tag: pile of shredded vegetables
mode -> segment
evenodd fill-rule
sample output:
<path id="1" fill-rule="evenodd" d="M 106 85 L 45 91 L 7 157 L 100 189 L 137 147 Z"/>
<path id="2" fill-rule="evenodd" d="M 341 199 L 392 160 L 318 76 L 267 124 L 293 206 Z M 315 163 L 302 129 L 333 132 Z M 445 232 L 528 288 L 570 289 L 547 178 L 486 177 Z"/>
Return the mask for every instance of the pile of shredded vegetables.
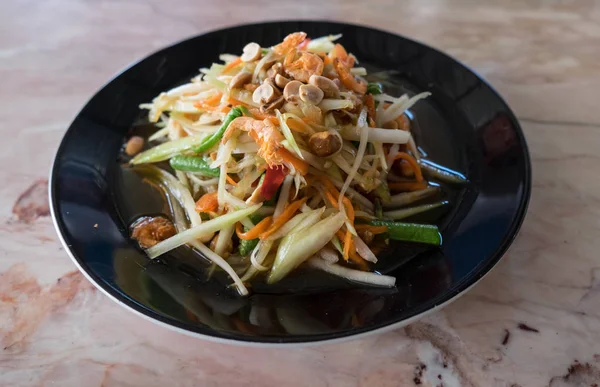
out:
<path id="1" fill-rule="evenodd" d="M 303 31 L 288 35 L 279 45 L 267 48 L 251 43 L 245 46 L 242 55 L 223 54 L 219 57 L 224 63 L 205 68 L 188 83 L 160 94 L 150 103 L 141 105 L 160 129 L 147 139 L 148 148 L 131 159 L 132 167 L 162 188 L 170 199 L 175 235 L 145 246 L 150 259 L 187 244 L 226 272 L 242 295 L 248 294 L 247 287 L 258 274 L 264 274 L 268 283 L 278 282 L 306 261 L 307 266 L 362 283 L 380 286 L 394 286 L 395 278 L 373 272 L 370 266 L 377 261 L 376 251 L 390 239 L 439 245 L 441 238 L 436 226 L 397 221 L 447 204 L 439 199 L 440 185 L 424 179 L 461 184 L 465 177 L 424 159 L 411 134 L 410 107 L 431 93 L 394 97 L 383 93 L 382 86 L 365 81 L 366 69 L 336 41 L 341 35 L 309 39 Z M 246 263 L 233 270 L 232 261 Z M 435 202 L 413 203 L 438 197 Z"/>

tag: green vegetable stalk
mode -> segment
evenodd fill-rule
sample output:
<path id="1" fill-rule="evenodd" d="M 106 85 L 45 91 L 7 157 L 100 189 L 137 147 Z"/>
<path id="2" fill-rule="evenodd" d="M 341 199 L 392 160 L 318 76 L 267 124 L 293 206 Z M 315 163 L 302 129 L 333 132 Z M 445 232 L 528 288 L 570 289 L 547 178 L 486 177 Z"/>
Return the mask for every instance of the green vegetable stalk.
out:
<path id="1" fill-rule="evenodd" d="M 368 224 L 375 226 L 386 226 L 388 229 L 387 234 L 390 239 L 411 242 L 415 242 L 429 244 L 439 246 L 442 242 L 442 238 L 437 226 L 433 225 L 418 224 L 387 221 L 376 220 L 371 222 Z"/>
<path id="2" fill-rule="evenodd" d="M 375 195 L 377 195 L 381 200 L 381 204 L 385 205 L 389 204 L 391 201 L 391 197 L 389 188 L 388 184 L 384 181 L 376 187 L 374 191 Z"/>
<path id="3" fill-rule="evenodd" d="M 249 255 L 254 249 L 257 245 L 260 239 L 256 238 L 257 239 L 247 240 L 240 239 L 240 243 L 238 247 L 240 255 L 245 256 Z M 253 224 L 259 223 L 264 217 L 259 215 L 254 214 L 249 217 Z M 250 230 L 244 226 L 243 228 L 245 233 Z"/>
<path id="4" fill-rule="evenodd" d="M 173 169 L 182 171 L 187 172 L 196 172 L 206 176 L 213 177 L 218 177 L 220 173 L 219 168 L 210 168 L 209 163 L 201 157 L 197 156 L 191 156 L 177 155 L 169 160 L 170 164 Z"/>
<path id="5" fill-rule="evenodd" d="M 135 156 L 130 162 L 131 164 L 136 165 L 150 163 L 154 163 L 170 159 L 172 157 L 183 152 L 191 150 L 191 149 L 204 141 L 204 138 L 199 136 L 190 136 L 171 141 L 164 143 L 149 149 Z"/>
<path id="6" fill-rule="evenodd" d="M 220 141 L 228 127 L 231 122 L 236 118 L 241 117 L 245 113 L 247 114 L 248 112 L 246 108 L 242 106 L 238 106 L 231 109 L 231 110 L 225 117 L 220 128 L 214 134 L 209 137 L 205 138 L 199 145 L 192 149 L 195 151 L 193 152 L 200 153 L 204 152 L 210 149 L 214 146 Z"/>
<path id="7" fill-rule="evenodd" d="M 383 92 L 382 85 L 378 83 L 368 83 L 367 88 L 367 93 L 369 93 L 375 95 L 381 94 Z"/>

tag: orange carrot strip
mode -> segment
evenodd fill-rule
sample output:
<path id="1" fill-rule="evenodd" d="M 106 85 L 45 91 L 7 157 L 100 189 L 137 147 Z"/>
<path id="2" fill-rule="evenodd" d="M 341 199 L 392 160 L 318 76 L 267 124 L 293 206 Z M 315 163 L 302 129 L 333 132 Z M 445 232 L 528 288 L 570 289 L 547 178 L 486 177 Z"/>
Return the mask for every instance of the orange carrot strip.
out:
<path id="1" fill-rule="evenodd" d="M 217 211 L 218 207 L 217 193 L 216 192 L 212 193 L 208 193 L 203 195 L 196 203 L 195 210 L 198 212 L 213 212 Z"/>
<path id="2" fill-rule="evenodd" d="M 353 242 L 352 235 L 350 231 L 351 230 L 346 230 L 345 237 L 344 236 L 343 256 L 346 261 L 348 261 L 350 254 L 350 252 L 353 248 Z"/>
<path id="3" fill-rule="evenodd" d="M 424 189 L 428 186 L 427 185 L 424 181 L 420 182 L 415 182 L 409 181 L 411 182 L 398 182 L 388 183 L 388 187 L 392 190 L 399 191 L 416 191 Z"/>
<path id="4" fill-rule="evenodd" d="M 318 175 L 320 176 L 317 176 L 323 183 L 328 191 L 332 193 L 334 197 L 339 197 L 340 193 L 335 186 L 328 177 L 322 175 Z"/>
<path id="5" fill-rule="evenodd" d="M 250 240 L 258 238 L 260 234 L 264 232 L 271 225 L 272 217 L 270 216 L 265 218 L 257 224 L 251 229 L 245 233 L 242 232 L 241 223 L 238 222 L 236 225 L 236 233 L 239 238 L 245 240 Z"/>
<path id="6" fill-rule="evenodd" d="M 361 257 L 360 257 L 354 249 L 351 249 L 349 255 L 350 260 L 358 265 L 360 269 L 364 271 L 368 271 L 368 265 L 366 261 Z"/>
<path id="7" fill-rule="evenodd" d="M 239 57 L 234 60 L 228 63 L 223 69 L 222 73 L 225 73 L 237 66 L 238 64 L 242 63 L 241 57 Z"/>
<path id="8" fill-rule="evenodd" d="M 237 182 L 232 178 L 228 175 L 226 175 L 226 181 L 230 184 L 235 186 L 236 184 L 237 186 Z"/>
<path id="9" fill-rule="evenodd" d="M 398 123 L 398 129 L 406 131 L 410 131 L 410 121 L 406 115 L 404 114 L 402 114 L 396 118 L 396 122 Z"/>
<path id="10" fill-rule="evenodd" d="M 399 152 L 394 158 L 394 160 L 402 159 L 407 161 L 411 166 L 415 174 L 415 178 L 417 182 L 421 182 L 423 181 L 423 177 L 421 169 L 416 160 L 411 156 L 407 153 L 403 152 Z"/>
<path id="11" fill-rule="evenodd" d="M 330 202 L 335 208 L 339 208 L 338 205 L 337 201 L 333 195 L 328 191 L 325 191 L 325 194 L 327 198 Z"/>
<path id="12" fill-rule="evenodd" d="M 365 94 L 367 87 L 367 83 L 357 81 L 354 77 L 350 72 L 347 67 L 345 67 L 341 60 L 336 57 L 333 62 L 334 67 L 338 74 L 342 83 L 349 89 L 354 91 L 360 94 Z"/>
<path id="13" fill-rule="evenodd" d="M 354 226 L 357 231 L 368 231 L 375 235 L 381 234 L 387 232 L 387 226 L 373 226 L 365 224 L 359 224 Z"/>
<path id="14" fill-rule="evenodd" d="M 355 212 L 350 200 L 346 197 L 344 196 L 342 200 L 343 203 L 346 209 L 346 214 L 348 218 L 352 222 L 354 222 L 355 216 Z"/>
<path id="15" fill-rule="evenodd" d="M 287 222 L 306 201 L 309 198 L 305 197 L 305 198 L 297 200 L 288 205 L 280 215 L 274 220 L 272 224 L 267 231 L 263 232 L 259 237 L 261 240 L 266 238 L 271 235 Z"/>
<path id="16" fill-rule="evenodd" d="M 285 148 L 281 148 L 276 151 L 277 155 L 290 164 L 302 175 L 306 175 L 308 172 L 309 164 L 303 160 L 299 159 L 286 149 Z"/>
<path id="17" fill-rule="evenodd" d="M 194 103 L 194 106 L 201 109 L 208 110 L 215 110 L 222 97 L 222 93 L 220 92 L 213 96 L 208 98 L 204 100 L 198 101 Z"/>
<path id="18" fill-rule="evenodd" d="M 331 59 L 333 60 L 337 58 L 338 59 L 343 63 L 346 68 L 352 68 L 354 65 L 354 57 L 349 55 L 348 54 L 344 47 L 340 44 L 336 43 L 330 54 L 331 55 Z"/>

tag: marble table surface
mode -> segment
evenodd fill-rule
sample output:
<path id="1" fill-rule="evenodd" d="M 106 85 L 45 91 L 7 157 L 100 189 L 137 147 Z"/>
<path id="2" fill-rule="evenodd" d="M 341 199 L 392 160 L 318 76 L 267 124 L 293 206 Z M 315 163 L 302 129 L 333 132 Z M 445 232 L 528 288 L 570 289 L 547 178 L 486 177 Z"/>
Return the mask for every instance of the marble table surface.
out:
<path id="1" fill-rule="evenodd" d="M 593 1 L 526 1 L 506 0 L 493 5 L 474 0 L 388 1 L 290 1 L 126 0 L 4 0 L 0 2 L 0 164 L 0 386 L 415 386 L 596 386 L 600 384 L 600 162 L 600 3 Z M 165 45 L 207 30 L 238 23 L 279 18 L 332 19 L 376 26 L 414 38 L 450 53 L 485 76 L 512 105 L 526 133 L 533 162 L 533 192 L 527 217 L 516 241 L 499 265 L 471 291 L 445 309 L 402 329 L 349 342 L 294 349 L 258 349 L 210 343 L 171 332 L 122 309 L 88 283 L 77 271 L 58 240 L 48 214 L 47 175 L 56 148 L 71 119 L 96 89 L 127 64 Z"/>

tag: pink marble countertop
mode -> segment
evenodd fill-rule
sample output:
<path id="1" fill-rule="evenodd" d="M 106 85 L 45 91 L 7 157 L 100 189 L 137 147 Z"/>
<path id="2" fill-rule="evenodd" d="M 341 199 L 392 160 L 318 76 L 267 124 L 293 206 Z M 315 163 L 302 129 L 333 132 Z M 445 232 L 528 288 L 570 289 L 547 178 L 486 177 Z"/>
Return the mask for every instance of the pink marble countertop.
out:
<path id="1" fill-rule="evenodd" d="M 0 386 L 397 386 L 600 386 L 600 157 L 600 3 L 593 1 L 503 1 L 501 5 L 481 5 L 479 1 L 440 0 L 403 2 L 342 0 L 294 2 L 178 0 L 170 3 L 152 0 L 5 0 L 0 3 L 0 130 L 1 134 L 0 239 Z M 403 329 L 348 342 L 295 349 L 257 349 L 217 344 L 187 337 L 155 325 L 119 307 L 92 286 L 79 274 L 58 240 L 48 214 L 46 177 L 57 145 L 74 115 L 101 85 L 124 66 L 167 44 L 204 31 L 237 23 L 281 18 L 311 18 L 343 20 L 376 26 L 420 40 L 454 55 L 486 77 L 506 98 L 521 121 L 529 143 L 533 165 L 533 192 L 529 212 L 519 236 L 501 263 L 471 291 L 445 309 Z"/>

